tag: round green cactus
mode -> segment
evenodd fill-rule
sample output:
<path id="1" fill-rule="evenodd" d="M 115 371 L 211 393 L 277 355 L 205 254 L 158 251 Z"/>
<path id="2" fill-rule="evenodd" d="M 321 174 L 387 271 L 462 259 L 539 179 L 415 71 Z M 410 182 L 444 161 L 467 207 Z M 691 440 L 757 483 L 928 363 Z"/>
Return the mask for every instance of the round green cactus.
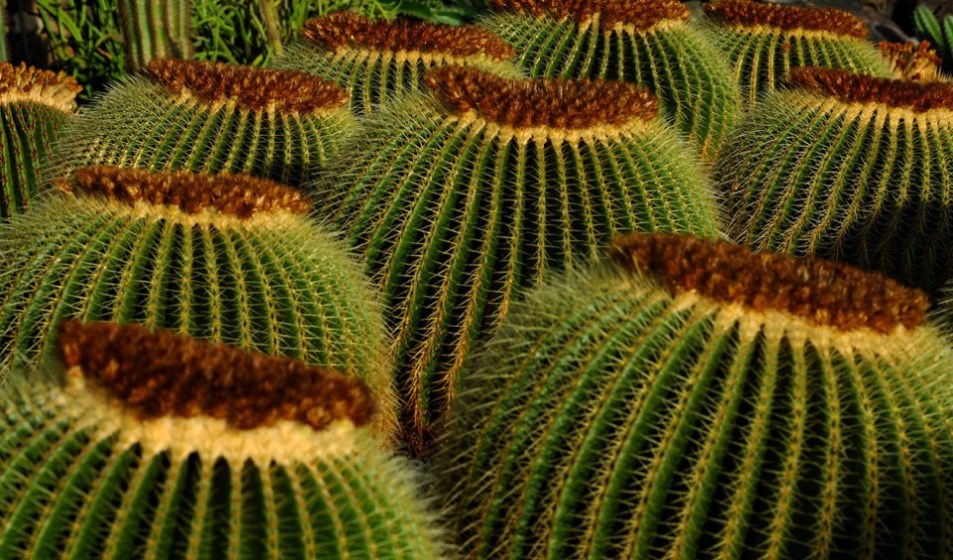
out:
<path id="1" fill-rule="evenodd" d="M 705 28 L 716 44 L 726 53 L 746 103 L 751 105 L 760 100 L 766 92 L 773 92 L 781 86 L 792 68 L 802 66 L 838 68 L 885 77 L 892 76 L 891 70 L 873 45 L 867 41 L 868 31 L 864 21 L 840 9 L 808 7 L 754 2 L 750 0 L 719 0 L 705 5 L 707 15 Z"/>
<path id="2" fill-rule="evenodd" d="M 713 157 L 740 114 L 740 94 L 720 54 L 689 22 L 690 11 L 678 0 L 571 1 L 567 0 L 491 0 L 494 10 L 480 24 L 514 45 L 521 65 L 534 77 L 593 78 L 628 81 L 649 89 L 661 100 L 664 114 L 675 122 L 676 128 L 691 139 L 705 156 Z"/>
<path id="3" fill-rule="evenodd" d="M 0 63 L 0 117 L 3 123 L 0 139 L 0 221 L 26 210 L 39 189 L 40 179 L 40 170 L 48 164 L 52 144 L 75 109 L 75 98 L 81 88 L 75 80 L 67 76 L 33 68 L 22 64 L 16 67 L 8 63 Z"/>
<path id="4" fill-rule="evenodd" d="M 367 431 L 375 407 L 369 389 L 359 380 L 285 358 L 274 358 L 139 327 L 64 322 L 58 341 L 65 364 L 45 371 L 13 374 L 0 397 L 0 557 L 49 559 L 86 558 L 225 558 L 265 560 L 292 558 L 441 559 L 444 552 L 434 520 L 421 500 L 411 465 L 382 451 Z"/>
<path id="5" fill-rule="evenodd" d="M 460 66 L 432 70 L 425 78 L 436 95 L 410 97 L 369 118 L 338 164 L 328 168 L 317 190 L 329 200 L 326 208 L 351 245 L 365 256 L 365 269 L 382 291 L 389 327 L 396 335 L 397 382 L 404 405 L 401 421 L 405 441 L 418 453 L 425 450 L 452 397 L 452 384 L 473 342 L 493 330 L 506 311 L 515 290 L 534 285 L 547 270 L 570 267 L 574 262 L 596 257 L 614 233 L 634 230 L 691 232 L 706 236 L 718 236 L 716 211 L 709 186 L 690 147 L 657 117 L 657 101 L 646 91 L 621 82 L 577 80 L 509 80 Z"/>
<path id="6" fill-rule="evenodd" d="M 813 254 L 879 270 L 932 292 L 953 274 L 953 94 L 953 85 L 877 78 L 830 69 L 799 69 L 792 71 L 793 89 L 775 94 L 759 104 L 733 134 L 716 167 L 715 177 L 720 189 L 727 194 L 733 222 L 730 227 L 732 237 L 755 248 L 801 255 Z"/>
<path id="7" fill-rule="evenodd" d="M 369 19 L 352 12 L 339 12 L 309 21 L 302 31 L 302 40 L 290 48 L 273 63 L 275 67 L 313 73 L 342 85 L 350 91 L 352 107 L 359 115 L 370 114 L 402 94 L 424 90 L 423 78 L 426 71 L 432 68 L 453 65 L 469 66 L 504 76 L 517 77 L 520 73 L 511 60 L 515 55 L 513 48 L 495 35 L 473 26 L 446 26 L 415 20 L 378 21 Z"/>
<path id="8" fill-rule="evenodd" d="M 465 372 L 453 418 L 435 466 L 446 486 L 452 528 L 468 558 L 945 558 L 953 554 L 953 354 L 936 329 L 923 323 L 928 305 L 926 295 L 881 276 L 837 263 L 750 252 L 742 247 L 679 235 L 634 235 L 618 240 L 611 251 L 621 265 L 566 275 L 532 292 L 513 308 L 498 336 L 478 352 Z"/>
<path id="9" fill-rule="evenodd" d="M 201 62 L 159 59 L 148 64 L 144 77 L 129 77 L 118 84 L 65 129 L 55 156 L 51 179 L 65 178 L 75 169 L 86 166 L 111 165 L 155 171 L 241 172 L 295 186 L 306 183 L 336 152 L 342 141 L 358 123 L 348 108 L 348 94 L 339 86 L 310 74 Z"/>
<path id="10" fill-rule="evenodd" d="M 248 176 L 223 175 L 163 174 L 113 168 L 83 168 L 63 188 L 75 190 L 77 196 L 53 194 L 0 232 L 0 323 L 0 368 L 40 362 L 53 350 L 55 325 L 68 318 L 134 323 L 173 330 L 200 338 L 328 366 L 366 380 L 383 401 L 384 432 L 393 429 L 394 400 L 382 318 L 366 279 L 338 240 L 306 218 L 310 208 L 300 191 Z"/>

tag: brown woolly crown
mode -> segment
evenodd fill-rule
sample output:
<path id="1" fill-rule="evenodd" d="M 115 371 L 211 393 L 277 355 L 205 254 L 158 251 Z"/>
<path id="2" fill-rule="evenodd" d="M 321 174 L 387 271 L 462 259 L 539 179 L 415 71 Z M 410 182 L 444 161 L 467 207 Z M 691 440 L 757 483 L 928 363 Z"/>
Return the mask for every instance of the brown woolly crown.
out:
<path id="1" fill-rule="evenodd" d="M 349 96 L 346 90 L 338 85 L 314 75 L 300 72 L 257 68 L 219 63 L 166 59 L 156 59 L 149 63 L 145 71 L 146 75 L 172 92 L 179 93 L 185 90 L 209 102 L 233 99 L 242 107 L 254 111 L 264 110 L 273 105 L 277 111 L 296 113 L 308 113 L 348 106 Z"/>
<path id="2" fill-rule="evenodd" d="M 428 53 L 441 53 L 458 57 L 471 57 L 483 55 L 503 61 L 510 60 L 515 54 L 513 47 L 491 32 L 472 25 L 460 26 L 437 25 L 417 20 L 397 19 L 393 21 L 371 20 L 352 12 L 338 12 L 309 21 L 301 32 L 311 41 L 328 49 L 347 47 L 386 51 L 414 51 Z"/>
<path id="3" fill-rule="evenodd" d="M 83 89 L 76 80 L 62 72 L 56 73 L 31 67 L 21 63 L 18 67 L 8 63 L 0 63 L 0 104 L 30 100 L 45 104 L 67 112 L 74 110 L 76 106 L 75 97 Z"/>
<path id="4" fill-rule="evenodd" d="M 863 21 L 848 12 L 833 8 L 803 7 L 798 6 L 755 2 L 750 0 L 723 0 L 705 4 L 704 9 L 709 16 L 728 23 L 749 27 L 762 26 L 771 27 L 785 31 L 825 31 L 837 35 L 865 39 L 868 35 L 868 30 Z"/>
<path id="5" fill-rule="evenodd" d="M 907 328 L 914 328 L 924 323 L 929 302 L 924 292 L 903 286 L 879 273 L 860 270 L 841 263 L 812 258 L 801 259 L 782 254 L 753 253 L 745 247 L 721 241 L 712 241 L 675 234 L 630 234 L 613 239 L 610 251 L 612 258 L 627 269 L 649 273 L 677 292 L 695 291 L 712 300 L 739 304 L 756 311 L 777 310 L 846 331 L 866 327 L 886 334 L 901 324 Z"/>
<path id="6" fill-rule="evenodd" d="M 877 47 L 882 56 L 887 60 L 893 71 L 904 79 L 919 81 L 933 81 L 939 79 L 942 60 L 936 51 L 931 49 L 928 41 L 922 41 L 917 44 L 910 42 L 902 43 L 885 41 L 881 41 Z"/>
<path id="7" fill-rule="evenodd" d="M 220 173 L 216 175 L 200 174 L 183 171 L 165 173 L 108 166 L 93 166 L 78 169 L 74 174 L 71 182 L 62 181 L 56 185 L 62 190 L 70 192 L 78 191 L 89 194 L 99 194 L 131 206 L 140 200 L 149 204 L 176 207 L 187 214 L 195 214 L 207 209 L 244 219 L 256 214 L 283 210 L 298 214 L 307 214 L 311 206 L 303 193 L 290 187 L 268 180 L 241 174 Z"/>
<path id="8" fill-rule="evenodd" d="M 79 368 L 83 377 L 133 409 L 143 418 L 205 416 L 222 420 L 239 430 L 270 426 L 281 420 L 300 422 L 318 431 L 338 420 L 348 419 L 357 427 L 368 425 L 377 410 L 370 390 L 360 379 L 344 376 L 332 370 L 309 365 L 293 359 L 272 357 L 219 344 L 214 344 L 163 331 L 153 331 L 137 325 L 123 326 L 107 323 L 82 323 L 72 319 L 61 325 L 58 337 L 60 356 L 67 368 Z"/>
<path id="9" fill-rule="evenodd" d="M 939 109 L 953 110 L 953 84 L 937 82 L 927 82 L 874 77 L 862 74 L 856 74 L 840 69 L 803 67 L 792 69 L 789 74 L 789 82 L 794 86 L 808 89 L 840 100 L 847 103 L 880 103 L 891 107 L 906 108 L 918 113 Z"/>
<path id="10" fill-rule="evenodd" d="M 598 15 L 600 19 L 600 25 L 605 28 L 622 25 L 641 31 L 648 31 L 660 22 L 676 20 L 687 21 L 690 16 L 690 10 L 679 0 L 491 0 L 491 6 L 497 10 L 530 14 L 537 17 L 551 16 L 560 19 L 570 19 L 577 22 L 584 22 Z"/>
<path id="11" fill-rule="evenodd" d="M 588 128 L 603 125 L 621 125 L 634 119 L 651 120 L 658 114 L 658 102 L 650 92 L 627 83 L 601 80 L 507 79 L 467 67 L 449 66 L 430 70 L 425 77 L 425 82 L 451 109 L 461 113 L 473 110 L 485 120 L 515 128 L 548 127 L 567 130 Z"/>

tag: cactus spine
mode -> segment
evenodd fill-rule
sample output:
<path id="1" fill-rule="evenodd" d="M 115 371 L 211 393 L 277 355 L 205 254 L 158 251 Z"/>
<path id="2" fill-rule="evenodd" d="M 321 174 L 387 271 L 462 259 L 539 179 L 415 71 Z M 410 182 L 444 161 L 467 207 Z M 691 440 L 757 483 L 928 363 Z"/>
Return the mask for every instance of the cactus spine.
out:
<path id="1" fill-rule="evenodd" d="M 64 74 L 35 69 L 22 64 L 16 67 L 8 63 L 0 63 L 0 118 L 2 122 L 2 133 L 0 137 L 0 220 L 5 220 L 26 210 L 39 189 L 41 168 L 47 165 L 53 141 L 59 136 L 61 127 L 66 123 L 75 109 L 75 98 L 81 88 L 77 82 Z"/>
<path id="2" fill-rule="evenodd" d="M 737 129 L 716 166 L 715 177 L 720 190 L 726 192 L 733 221 L 729 229 L 733 238 L 760 250 L 770 250 L 800 255 L 813 254 L 875 269 L 932 292 L 953 274 L 953 169 L 949 168 L 953 158 L 953 84 L 882 79 L 830 69 L 799 69 L 791 72 L 795 89 L 777 93 L 760 103 Z"/>
<path id="3" fill-rule="evenodd" d="M 450 65 L 469 66 L 500 75 L 514 77 L 520 73 L 511 61 L 515 54 L 512 47 L 495 35 L 473 26 L 454 27 L 412 20 L 374 21 L 352 12 L 339 12 L 308 22 L 302 32 L 302 40 L 275 61 L 273 66 L 315 74 L 342 85 L 350 92 L 352 107 L 358 115 L 370 114 L 399 95 L 424 90 L 423 78 L 426 71 L 432 68 Z"/>
<path id="4" fill-rule="evenodd" d="M 126 54 L 126 67 L 129 72 L 136 72 L 145 67 L 153 60 L 159 58 L 191 58 L 192 52 L 189 34 L 190 30 L 190 2 L 186 0 L 168 0 L 160 2 L 145 0 L 119 0 L 119 9 L 120 19 L 123 25 L 123 35 Z"/>
<path id="5" fill-rule="evenodd" d="M 740 113 L 739 91 L 720 55 L 688 22 L 690 11 L 678 0 L 626 0 L 621 2 L 552 0 L 493 0 L 491 4 L 496 10 L 483 19 L 481 24 L 515 46 L 521 65 L 533 76 L 571 78 L 596 78 L 628 81 L 649 89 L 659 98 L 666 116 L 674 121 L 676 128 L 691 139 L 705 156 L 713 157 Z"/>
<path id="6" fill-rule="evenodd" d="M 727 55 L 736 80 L 740 85 L 744 101 L 749 105 L 756 103 L 763 95 L 779 88 L 792 68 L 802 66 L 840 68 L 859 73 L 868 73 L 884 77 L 892 76 L 891 72 L 874 47 L 867 41 L 868 31 L 863 21 L 847 12 L 838 9 L 807 7 L 754 2 L 750 0 L 720 0 L 705 5 L 707 29 L 708 33 Z"/>
<path id="7" fill-rule="evenodd" d="M 737 246 L 666 235 L 632 236 L 614 245 L 614 256 L 624 265 L 571 274 L 533 292 L 513 308 L 500 334 L 468 366 L 437 468 L 449 489 L 445 503 L 453 509 L 452 528 L 469 558 L 939 558 L 953 554 L 953 439 L 948 428 L 953 398 L 953 355 L 935 329 L 922 324 L 927 297 L 880 276 L 833 263 L 764 254 L 754 255 Z"/>
<path id="8" fill-rule="evenodd" d="M 148 64 L 145 77 L 127 78 L 116 86 L 66 130 L 56 155 L 52 178 L 65 178 L 76 168 L 95 165 L 112 165 L 159 171 L 229 172 L 249 174 L 296 186 L 304 183 L 335 154 L 341 142 L 357 123 L 349 110 L 347 93 L 340 87 L 320 78 L 302 73 L 261 69 L 231 65 L 160 59 Z"/>
<path id="9" fill-rule="evenodd" d="M 421 502 L 409 464 L 383 453 L 367 432 L 374 406 L 368 388 L 358 380 L 288 359 L 271 358 L 138 327 L 66 322 L 58 341 L 66 365 L 51 371 L 14 374 L 0 396 L 0 556 L 7 558 L 244 558 L 266 560 L 285 558 L 441 558 L 443 550 L 433 520 Z"/>
<path id="10" fill-rule="evenodd" d="M 330 200 L 328 211 L 351 245 L 365 256 L 365 269 L 383 292 L 388 324 L 396 334 L 397 381 L 405 404 L 401 420 L 405 440 L 416 453 L 424 452 L 452 397 L 454 381 L 472 343 L 492 331 L 509 306 L 514 290 L 534 285 L 546 271 L 571 267 L 573 262 L 595 257 L 614 232 L 635 230 L 692 232 L 706 236 L 717 236 L 717 215 L 706 180 L 691 149 L 657 118 L 657 102 L 647 91 L 616 81 L 509 80 L 459 66 L 431 70 L 426 80 L 436 94 L 428 98 L 411 97 L 369 118 L 339 163 L 328 169 L 317 191 Z"/>

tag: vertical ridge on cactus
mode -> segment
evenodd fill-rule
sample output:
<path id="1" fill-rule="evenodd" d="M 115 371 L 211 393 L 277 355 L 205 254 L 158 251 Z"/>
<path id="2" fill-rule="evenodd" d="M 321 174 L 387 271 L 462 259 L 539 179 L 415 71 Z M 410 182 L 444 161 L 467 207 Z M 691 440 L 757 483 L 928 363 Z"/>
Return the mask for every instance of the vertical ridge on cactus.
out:
<path id="1" fill-rule="evenodd" d="M 892 76 L 890 70 L 876 50 L 867 40 L 868 32 L 864 22 L 846 11 L 832 8 L 820 8 L 755 2 L 750 0 L 720 0 L 705 5 L 706 19 L 705 29 L 727 55 L 736 80 L 740 86 L 745 103 L 752 106 L 766 93 L 772 92 L 779 88 L 792 68 L 803 66 L 839 68 L 886 77 Z"/>
<path id="2" fill-rule="evenodd" d="M 382 451 L 368 433 L 374 409 L 369 388 L 361 381 L 286 358 L 276 358 L 139 327 L 66 322 L 57 342 L 63 362 L 36 372 L 14 372 L 0 395 L 0 556 L 44 558 L 287 558 L 442 558 L 446 550 L 433 517 L 420 497 L 415 474 L 407 463 Z"/>
<path id="3" fill-rule="evenodd" d="M 568 0 L 495 0 L 490 4 L 493 10 L 479 23 L 515 46 L 520 64 L 534 77 L 593 78 L 627 81 L 649 89 L 660 99 L 664 114 L 707 156 L 712 158 L 740 113 L 739 91 L 719 53 L 689 23 L 689 10 L 680 2 L 669 0 L 582 1 Z"/>
<path id="4" fill-rule="evenodd" d="M 192 54 L 192 47 L 190 39 L 190 8 L 188 0 L 170 0 L 159 2 L 144 0 L 121 0 L 118 4 L 119 14 L 123 27 L 123 36 L 126 55 L 126 67 L 128 72 L 136 72 L 145 67 L 154 59 L 165 58 L 188 59 Z"/>
<path id="5" fill-rule="evenodd" d="M 950 242 L 953 238 L 953 213 L 950 202 L 953 191 L 953 174 L 948 166 L 953 160 L 953 86 L 947 83 L 893 80 L 849 73 L 843 70 L 802 68 L 791 71 L 793 89 L 776 93 L 757 106 L 736 130 L 719 159 L 714 174 L 718 188 L 728 196 L 731 237 L 755 248 L 801 255 L 813 254 L 872 268 L 932 292 L 952 275 Z"/>
<path id="6" fill-rule="evenodd" d="M 74 191 L 75 195 L 52 194 L 32 212 L 12 221 L 0 234 L 0 259 L 9 264 L 0 273 L 0 369 L 39 363 L 53 351 L 55 327 L 65 319 L 76 318 L 162 328 L 271 355 L 290 356 L 365 379 L 382 403 L 381 432 L 393 433 L 395 400 L 380 310 L 359 267 L 336 238 L 308 220 L 310 205 L 300 191 L 265 180 L 233 175 L 163 174 L 103 167 L 82 169 L 59 188 Z"/>
<path id="7" fill-rule="evenodd" d="M 302 31 L 302 39 L 274 62 L 274 67 L 302 71 L 318 75 L 344 86 L 350 92 L 352 108 L 360 115 L 370 114 L 389 101 L 400 95 L 425 89 L 422 80 L 427 69 L 450 65 L 463 65 L 514 78 L 519 73 L 511 61 L 516 53 L 510 45 L 488 31 L 472 26 L 449 26 L 408 19 L 389 21 L 372 20 L 352 12 L 338 12 L 309 21 Z"/>
<path id="8" fill-rule="evenodd" d="M 0 63 L 0 118 L 3 124 L 0 145 L 0 220 L 5 220 L 28 209 L 31 199 L 38 193 L 40 182 L 40 169 L 47 165 L 54 142 L 76 107 L 75 98 L 81 88 L 75 80 L 63 74 L 36 69 L 25 65 L 14 66 L 8 63 Z"/>
<path id="9" fill-rule="evenodd" d="M 305 182 L 335 154 L 341 142 L 357 124 L 348 107 L 347 91 L 324 79 L 303 73 L 180 60 L 158 59 L 148 64 L 144 77 L 127 77 L 101 98 L 64 132 L 64 139 L 59 145 L 49 179 L 65 178 L 76 168 L 93 165 L 112 165 L 158 171 L 229 172 L 246 173 L 297 186 Z"/>
<path id="10" fill-rule="evenodd" d="M 834 262 L 752 253 L 740 247 L 681 235 L 631 235 L 615 242 L 611 250 L 615 265 L 571 273 L 537 289 L 513 307 L 501 331 L 469 364 L 436 467 L 442 473 L 453 531 L 467 558 L 699 558 L 732 557 L 785 558 L 940 558 L 953 552 L 953 441 L 947 424 L 953 401 L 953 355 L 939 333 L 925 322 L 928 297 L 886 278 Z"/>
<path id="11" fill-rule="evenodd" d="M 414 453 L 426 453 L 453 398 L 453 384 L 472 344 L 491 333 L 507 311 L 515 291 L 536 284 L 546 271 L 563 269 L 598 256 L 613 233 L 633 230 L 690 232 L 709 237 L 718 236 L 718 215 L 708 183 L 691 148 L 657 117 L 658 103 L 647 91 L 626 83 L 594 80 L 510 80 L 461 66 L 429 71 L 426 78 L 432 96 L 410 96 L 367 119 L 337 165 L 328 168 L 316 187 L 317 196 L 328 199 L 327 212 L 351 245 L 365 257 L 365 269 L 383 293 L 387 325 L 395 334 L 396 379 L 404 406 L 400 419 L 404 440 Z"/>

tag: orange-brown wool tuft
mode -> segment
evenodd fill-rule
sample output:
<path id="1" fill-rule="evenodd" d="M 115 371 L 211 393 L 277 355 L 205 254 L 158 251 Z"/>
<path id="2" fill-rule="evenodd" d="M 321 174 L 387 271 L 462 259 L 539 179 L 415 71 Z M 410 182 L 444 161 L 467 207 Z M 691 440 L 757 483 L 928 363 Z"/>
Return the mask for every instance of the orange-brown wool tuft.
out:
<path id="1" fill-rule="evenodd" d="M 62 72 L 56 73 L 31 67 L 23 63 L 17 66 L 5 62 L 0 64 L 0 103 L 5 103 L 11 100 L 19 100 L 27 97 L 45 101 L 49 104 L 68 111 L 75 107 L 75 97 L 83 89 L 76 80 Z"/>
<path id="2" fill-rule="evenodd" d="M 910 42 L 903 43 L 882 41 L 877 46 L 880 53 L 890 65 L 893 71 L 904 79 L 919 81 L 933 81 L 939 79 L 942 60 L 936 51 L 931 49 L 928 41 L 922 41 L 917 44 Z"/>
<path id="3" fill-rule="evenodd" d="M 853 37 L 863 39 L 868 36 L 868 30 L 863 21 L 848 12 L 833 8 L 803 7 L 798 6 L 755 2 L 751 0 L 723 0 L 706 4 L 704 8 L 707 15 L 716 19 L 729 23 L 748 27 L 765 26 L 787 31 L 825 31 L 836 35 Z"/>
<path id="4" fill-rule="evenodd" d="M 303 193 L 290 187 L 268 180 L 241 174 L 222 173 L 214 175 L 193 173 L 184 171 L 162 173 L 108 166 L 94 166 L 77 169 L 71 181 L 61 181 L 56 185 L 63 191 L 103 195 L 113 200 L 131 205 L 141 201 L 154 205 L 173 206 L 188 214 L 195 214 L 207 209 L 244 219 L 256 214 L 283 210 L 297 214 L 308 214 L 311 205 Z"/>
<path id="5" fill-rule="evenodd" d="M 805 318 L 816 323 L 847 331 L 866 327 L 887 334 L 900 324 L 914 329 L 925 321 L 929 300 L 924 292 L 906 287 L 879 273 L 860 270 L 844 264 L 811 257 L 803 259 L 781 254 L 751 252 L 748 248 L 722 241 L 712 241 L 675 234 L 635 234 L 616 237 L 609 250 L 613 260 L 630 270 L 638 270 L 652 275 L 676 292 L 694 291 L 713 300 L 739 304 L 756 311 L 776 310 Z"/>
<path id="6" fill-rule="evenodd" d="M 281 420 L 300 422 L 318 431 L 338 420 L 348 419 L 357 427 L 368 425 L 377 411 L 371 392 L 361 380 L 288 358 L 273 357 L 220 344 L 214 344 L 163 331 L 153 331 L 138 325 L 121 326 L 109 323 L 84 323 L 72 319 L 61 325 L 58 337 L 60 356 L 67 368 L 78 368 L 83 378 L 120 400 L 143 418 L 204 416 L 222 420 L 239 430 L 270 426 Z"/>
<path id="7" fill-rule="evenodd" d="M 623 25 L 641 31 L 648 31 L 663 21 L 687 21 L 690 17 L 690 10 L 679 0 L 491 0 L 491 6 L 496 10 L 529 14 L 538 17 L 548 16 L 560 19 L 569 19 L 579 22 L 585 22 L 598 15 L 602 28 L 610 28 L 616 25 Z"/>
<path id="8" fill-rule="evenodd" d="M 658 113 L 658 101 L 649 91 L 623 82 L 585 79 L 570 80 L 548 79 L 506 79 L 471 68 L 450 66 L 430 70 L 425 77 L 426 83 L 450 109 L 462 113 L 474 110 L 482 119 L 499 124 L 516 128 L 547 127 L 566 130 L 587 128 L 604 125 L 619 126 L 635 119 L 652 120 Z"/>
<path id="9" fill-rule="evenodd" d="M 416 20 L 397 19 L 392 21 L 371 20 L 353 12 L 338 12 L 307 22 L 302 32 L 310 41 L 329 49 L 344 47 L 385 51 L 413 51 L 427 53 L 439 53 L 459 57 L 474 57 L 483 55 L 506 62 L 515 56 L 515 49 L 495 34 L 473 25 L 458 26 L 438 25 Z"/>
<path id="10" fill-rule="evenodd" d="M 295 113 L 310 113 L 322 110 L 347 107 L 349 100 L 348 92 L 340 86 L 317 76 L 301 72 L 256 68 L 220 63 L 165 59 L 155 59 L 145 69 L 146 75 L 172 92 L 179 93 L 185 90 L 209 102 L 232 99 L 247 110 L 258 111 L 274 106 L 277 111 Z"/>
<path id="11" fill-rule="evenodd" d="M 833 97 L 847 103 L 879 103 L 892 107 L 909 109 L 916 113 L 921 113 L 938 109 L 953 110 L 953 83 L 929 82 L 884 78 L 852 73 L 839 69 L 801 67 L 790 70 L 789 81 L 792 85 L 814 91 L 823 95 Z"/>

